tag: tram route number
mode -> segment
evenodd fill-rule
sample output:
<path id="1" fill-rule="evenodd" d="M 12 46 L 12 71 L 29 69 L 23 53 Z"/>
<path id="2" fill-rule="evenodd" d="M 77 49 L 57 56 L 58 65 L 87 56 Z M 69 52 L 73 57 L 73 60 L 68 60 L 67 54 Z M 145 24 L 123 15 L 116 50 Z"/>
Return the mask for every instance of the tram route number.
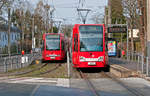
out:
<path id="1" fill-rule="evenodd" d="M 88 62 L 88 65 L 96 65 L 96 62 Z"/>

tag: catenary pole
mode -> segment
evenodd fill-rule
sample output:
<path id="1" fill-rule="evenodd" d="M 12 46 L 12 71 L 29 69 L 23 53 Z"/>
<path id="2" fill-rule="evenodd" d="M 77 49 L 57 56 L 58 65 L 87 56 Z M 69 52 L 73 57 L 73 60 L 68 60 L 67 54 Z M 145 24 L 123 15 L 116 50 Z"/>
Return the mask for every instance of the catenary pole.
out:
<path id="1" fill-rule="evenodd" d="M 11 32 L 10 34 L 11 29 L 11 25 L 10 14 L 11 9 L 9 7 L 8 10 L 8 54 L 10 59 L 11 53 L 10 46 L 11 48 L 10 40 L 10 36 Z"/>

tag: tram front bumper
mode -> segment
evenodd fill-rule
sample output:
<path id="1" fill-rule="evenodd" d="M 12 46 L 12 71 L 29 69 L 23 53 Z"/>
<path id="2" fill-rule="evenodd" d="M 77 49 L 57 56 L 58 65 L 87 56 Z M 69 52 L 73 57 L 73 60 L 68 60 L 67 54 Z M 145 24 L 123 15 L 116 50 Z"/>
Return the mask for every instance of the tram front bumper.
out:
<path id="1" fill-rule="evenodd" d="M 80 68 L 84 68 L 97 67 L 106 67 L 106 66 L 105 62 L 79 62 L 79 63 L 74 65 L 74 67 Z"/>

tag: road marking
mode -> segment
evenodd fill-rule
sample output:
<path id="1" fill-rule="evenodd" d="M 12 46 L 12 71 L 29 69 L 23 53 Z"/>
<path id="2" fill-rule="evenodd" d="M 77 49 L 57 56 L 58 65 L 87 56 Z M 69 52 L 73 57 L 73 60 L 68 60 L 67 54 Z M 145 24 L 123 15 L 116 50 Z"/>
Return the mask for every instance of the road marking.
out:
<path id="1" fill-rule="evenodd" d="M 34 96 L 36 92 L 40 86 L 41 85 L 37 85 L 32 92 L 30 96 Z"/>
<path id="2" fill-rule="evenodd" d="M 69 79 L 59 78 L 58 77 L 57 85 L 56 86 L 69 87 L 70 87 L 69 81 L 70 83 Z"/>
<path id="3" fill-rule="evenodd" d="M 7 77 L 6 79 L 6 77 L 2 79 L 0 77 L 0 82 L 13 83 L 57 83 L 57 79 L 55 78 L 33 78 L 29 77 L 17 78 L 9 78 Z"/>

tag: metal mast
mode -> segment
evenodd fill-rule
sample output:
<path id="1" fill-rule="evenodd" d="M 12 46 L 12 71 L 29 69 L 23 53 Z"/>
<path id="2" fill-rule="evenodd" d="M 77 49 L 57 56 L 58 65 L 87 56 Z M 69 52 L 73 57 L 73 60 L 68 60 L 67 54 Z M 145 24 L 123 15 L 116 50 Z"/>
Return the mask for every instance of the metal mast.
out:
<path id="1" fill-rule="evenodd" d="M 79 17 L 83 23 L 84 25 L 86 23 L 87 17 L 89 13 L 91 10 L 85 7 L 85 0 L 79 0 L 79 4 L 77 9 Z"/>

